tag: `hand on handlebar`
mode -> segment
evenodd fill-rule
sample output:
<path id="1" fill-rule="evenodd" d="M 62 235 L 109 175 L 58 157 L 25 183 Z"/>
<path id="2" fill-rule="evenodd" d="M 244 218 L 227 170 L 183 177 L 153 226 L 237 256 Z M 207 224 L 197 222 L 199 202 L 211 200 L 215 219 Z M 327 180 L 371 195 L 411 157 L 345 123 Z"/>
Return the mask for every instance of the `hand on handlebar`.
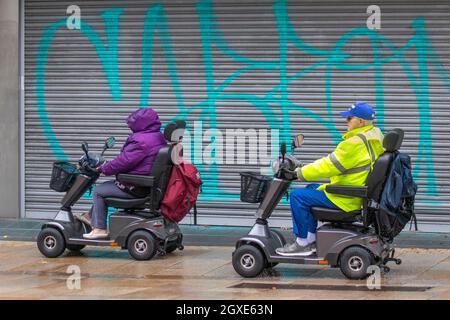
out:
<path id="1" fill-rule="evenodd" d="M 302 161 L 295 159 L 295 165 L 296 167 L 300 167 L 300 168 L 304 166 L 304 163 Z"/>
<path id="2" fill-rule="evenodd" d="M 98 173 L 98 169 L 96 168 L 92 168 L 88 163 L 85 167 L 85 169 L 89 171 L 94 173 Z"/>
<path id="3" fill-rule="evenodd" d="M 93 153 L 89 153 L 89 156 L 83 155 L 78 161 L 81 167 L 84 167 L 86 162 L 91 168 L 96 168 L 100 166 L 105 163 L 105 159 L 101 156 L 97 154 Z"/>
<path id="4" fill-rule="evenodd" d="M 97 173 L 98 173 L 98 167 L 92 167 L 89 162 L 89 161 L 85 160 L 87 161 L 82 161 L 77 167 L 82 169 L 86 171 L 86 172 Z"/>
<path id="5" fill-rule="evenodd" d="M 291 180 L 295 180 L 297 179 L 297 175 L 295 171 L 293 170 L 291 170 L 285 167 L 282 167 L 280 170 L 280 176 L 284 179 Z"/>
<path id="6" fill-rule="evenodd" d="M 91 167 L 88 163 L 86 166 L 86 170 L 88 170 L 88 171 L 93 173 L 100 174 L 98 168 L 99 167 Z"/>

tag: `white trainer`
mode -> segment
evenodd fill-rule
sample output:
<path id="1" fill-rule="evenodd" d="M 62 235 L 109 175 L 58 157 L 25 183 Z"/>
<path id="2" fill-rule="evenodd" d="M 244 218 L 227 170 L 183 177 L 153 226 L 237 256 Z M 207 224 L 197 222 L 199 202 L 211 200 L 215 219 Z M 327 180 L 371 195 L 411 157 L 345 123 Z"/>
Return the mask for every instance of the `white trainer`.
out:
<path id="1" fill-rule="evenodd" d="M 103 231 L 96 231 L 98 232 L 91 231 L 90 233 L 84 234 L 83 233 L 83 238 L 91 240 L 102 239 L 108 238 L 109 235 L 107 231 L 105 230 L 101 230 Z"/>

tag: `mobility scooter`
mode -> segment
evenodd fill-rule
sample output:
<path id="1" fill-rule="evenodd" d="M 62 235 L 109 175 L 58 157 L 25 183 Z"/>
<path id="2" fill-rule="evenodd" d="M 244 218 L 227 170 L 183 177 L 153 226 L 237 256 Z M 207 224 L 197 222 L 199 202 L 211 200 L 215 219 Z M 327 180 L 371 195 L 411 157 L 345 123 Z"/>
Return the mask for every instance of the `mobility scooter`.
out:
<path id="1" fill-rule="evenodd" d="M 80 159 L 78 169 L 75 165 L 65 162 L 55 162 L 50 187 L 55 190 L 67 192 L 61 201 L 62 206 L 53 221 L 48 222 L 43 225 L 37 239 L 37 245 L 41 253 L 48 258 L 52 258 L 60 256 L 66 248 L 71 251 L 79 251 L 87 245 L 100 246 L 117 246 L 128 250 L 129 254 L 136 260 L 150 260 L 156 253 L 163 255 L 178 249 L 183 251 L 182 234 L 177 224 L 163 217 L 159 209 L 159 205 L 164 196 L 173 165 L 178 164 L 181 159 L 182 149 L 181 141 L 187 124 L 182 120 L 177 120 L 167 125 L 164 131 L 164 135 L 169 144 L 161 148 L 158 153 L 149 176 L 139 175 L 119 174 L 120 181 L 144 188 L 148 191 L 147 195 L 141 198 L 126 199 L 116 198 L 105 198 L 107 205 L 117 209 L 109 218 L 109 239 L 95 240 L 84 239 L 82 235 L 91 231 L 91 227 L 75 218 L 72 213 L 72 207 L 95 183 L 100 175 L 92 169 L 102 164 L 103 160 L 102 156 L 106 149 L 111 148 L 115 142 L 113 137 L 108 138 L 100 156 L 96 154 L 89 152 L 87 142 L 81 145 L 86 155 Z"/>
<path id="2" fill-rule="evenodd" d="M 256 195 L 255 190 L 262 194 L 266 191 L 256 212 L 256 222 L 248 234 L 237 241 L 235 250 L 232 256 L 232 263 L 236 272 L 244 277 L 256 277 L 266 268 L 274 267 L 279 263 L 287 263 L 321 265 L 328 265 L 332 267 L 339 267 L 343 274 L 350 279 L 365 279 L 368 275 L 368 266 L 377 265 L 383 273 L 391 270 L 386 265 L 389 260 L 401 265 L 401 260 L 394 258 L 395 251 L 391 244 L 392 240 L 383 238 L 380 234 L 377 219 L 378 205 L 394 154 L 400 148 L 404 134 L 401 129 L 396 129 L 387 133 L 382 144 L 386 151 L 375 162 L 373 168 L 366 181 L 366 186 L 359 187 L 327 185 L 326 190 L 331 193 L 363 198 L 363 205 L 361 210 L 346 212 L 336 209 L 317 207 L 311 207 L 311 214 L 319 221 L 324 222 L 317 230 L 316 237 L 317 252 L 307 256 L 282 256 L 276 253 L 276 249 L 285 245 L 287 241 L 279 231 L 270 229 L 267 221 L 295 178 L 295 169 L 300 163 L 291 155 L 286 155 L 286 143 L 281 144 L 281 156 L 273 163 L 274 178 L 270 181 L 266 181 L 265 176 L 246 181 L 241 184 L 241 199 L 249 189 L 255 189 L 249 192 Z M 293 141 L 293 149 L 298 148 L 303 142 L 303 135 L 298 135 Z"/>

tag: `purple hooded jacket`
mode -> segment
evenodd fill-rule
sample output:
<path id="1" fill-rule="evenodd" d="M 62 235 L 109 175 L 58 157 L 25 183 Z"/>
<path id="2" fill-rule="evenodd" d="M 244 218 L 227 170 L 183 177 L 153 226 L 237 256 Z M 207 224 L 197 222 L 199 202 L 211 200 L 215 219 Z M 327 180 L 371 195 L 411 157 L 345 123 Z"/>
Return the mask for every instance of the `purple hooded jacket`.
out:
<path id="1" fill-rule="evenodd" d="M 127 122 L 128 127 L 132 130 L 133 134 L 130 134 L 122 148 L 120 154 L 114 159 L 102 165 L 98 170 L 105 175 L 116 175 L 120 173 L 124 173 L 142 175 L 148 175 L 150 172 L 157 154 L 160 148 L 166 145 L 166 141 L 163 135 L 160 131 L 161 123 L 157 114 L 152 108 L 141 108 L 134 112 L 128 117 Z"/>

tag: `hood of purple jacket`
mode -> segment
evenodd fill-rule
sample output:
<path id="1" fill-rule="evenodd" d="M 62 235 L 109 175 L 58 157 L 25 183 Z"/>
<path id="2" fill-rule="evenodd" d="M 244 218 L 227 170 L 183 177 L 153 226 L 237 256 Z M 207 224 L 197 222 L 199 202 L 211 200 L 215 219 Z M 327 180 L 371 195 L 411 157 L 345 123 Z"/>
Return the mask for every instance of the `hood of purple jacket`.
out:
<path id="1" fill-rule="evenodd" d="M 137 110 L 130 115 L 127 120 L 128 127 L 133 131 L 126 140 L 119 155 L 114 159 L 104 164 L 100 167 L 100 171 L 106 175 L 115 175 L 121 173 L 139 174 L 148 175 L 153 167 L 153 163 L 160 148 L 167 144 L 163 134 L 160 131 L 161 123 L 157 114 L 152 108 L 143 108 Z"/>
<path id="2" fill-rule="evenodd" d="M 130 114 L 127 120 L 127 124 L 130 129 L 135 133 L 143 131 L 148 131 L 159 132 L 161 127 L 161 123 L 158 114 L 153 109 L 149 108 L 141 108 Z"/>

